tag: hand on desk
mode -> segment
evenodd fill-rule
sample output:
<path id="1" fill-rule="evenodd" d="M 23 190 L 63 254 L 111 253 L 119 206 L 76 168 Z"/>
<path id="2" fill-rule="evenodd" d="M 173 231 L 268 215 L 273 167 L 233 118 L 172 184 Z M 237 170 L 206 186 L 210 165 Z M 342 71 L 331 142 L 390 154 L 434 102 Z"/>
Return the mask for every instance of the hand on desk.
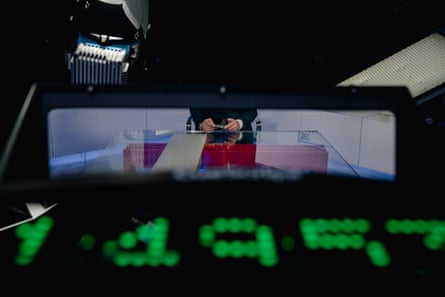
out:
<path id="1" fill-rule="evenodd" d="M 233 118 L 229 118 L 221 125 L 223 125 L 222 129 L 226 131 L 238 131 L 241 129 L 240 122 Z M 208 133 L 216 130 L 218 126 L 215 124 L 212 118 L 208 118 L 201 122 L 200 127 L 203 131 Z"/>
<path id="2" fill-rule="evenodd" d="M 227 122 L 224 127 L 224 130 L 229 131 L 239 131 L 241 129 L 240 124 L 241 123 L 233 118 L 229 118 L 228 117 Z"/>
<path id="3" fill-rule="evenodd" d="M 221 131 L 221 132 L 217 131 L 217 132 L 207 134 L 207 138 L 206 143 L 216 143 L 233 144 L 237 143 L 242 137 L 242 135 L 240 131 L 230 132 Z"/>

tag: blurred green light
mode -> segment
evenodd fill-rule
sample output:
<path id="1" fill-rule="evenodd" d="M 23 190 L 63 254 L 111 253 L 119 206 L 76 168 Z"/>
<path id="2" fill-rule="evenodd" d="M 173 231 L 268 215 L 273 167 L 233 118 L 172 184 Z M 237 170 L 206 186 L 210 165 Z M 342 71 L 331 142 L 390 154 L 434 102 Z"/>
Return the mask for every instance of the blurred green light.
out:
<path id="1" fill-rule="evenodd" d="M 122 232 L 120 236 L 119 237 L 118 242 L 119 246 L 126 249 L 130 249 L 135 247 L 137 245 L 138 241 L 136 234 L 134 232 L 126 231 L 127 232 Z"/>
<path id="2" fill-rule="evenodd" d="M 157 251 L 158 250 L 163 250 L 165 247 L 165 239 L 167 239 L 163 236 L 158 237 L 154 238 L 152 242 L 150 242 L 149 246 L 151 250 Z"/>
<path id="3" fill-rule="evenodd" d="M 47 215 L 46 216 L 42 216 L 37 219 L 35 226 L 38 230 L 44 233 L 46 233 L 52 228 L 54 223 L 53 218 Z"/>
<path id="4" fill-rule="evenodd" d="M 213 224 L 213 229 L 217 232 L 222 233 L 227 231 L 227 228 L 226 219 L 225 219 L 221 217 L 218 217 L 214 219 Z"/>
<path id="5" fill-rule="evenodd" d="M 341 231 L 343 231 L 342 228 L 342 221 L 338 219 L 330 219 L 328 222 L 328 231 L 335 233 L 337 233 Z"/>
<path id="6" fill-rule="evenodd" d="M 39 250 L 41 246 L 41 241 L 39 240 L 29 239 L 22 242 L 19 247 L 19 253 L 23 255 L 35 255 Z"/>
<path id="7" fill-rule="evenodd" d="M 176 265 L 178 264 L 180 260 L 180 256 L 178 252 L 174 251 L 167 251 L 167 252 L 165 255 L 164 261 L 164 265 L 171 267 Z"/>
<path id="8" fill-rule="evenodd" d="M 361 218 L 356 220 L 356 228 L 357 232 L 365 234 L 363 233 L 366 233 L 370 231 L 371 225 L 369 221 L 365 219 Z"/>
<path id="9" fill-rule="evenodd" d="M 95 237 L 91 234 L 84 234 L 81 239 L 80 242 L 80 246 L 85 250 L 92 250 L 94 247 L 96 243 L 96 241 Z"/>
<path id="10" fill-rule="evenodd" d="M 164 263 L 161 261 L 164 260 L 160 257 L 154 257 L 150 256 L 146 258 L 147 262 L 147 265 L 153 267 L 159 266 Z"/>
<path id="11" fill-rule="evenodd" d="M 34 236 L 35 230 L 32 223 L 28 222 L 17 226 L 15 230 L 16 237 L 21 238 L 28 238 L 32 236 Z"/>
<path id="12" fill-rule="evenodd" d="M 148 224 L 140 225 L 136 230 L 136 234 L 138 235 L 138 239 L 141 241 L 146 242 L 150 241 L 155 235 L 158 230 L 158 229 L 155 224 L 150 223 L 146 223 Z"/>
<path id="13" fill-rule="evenodd" d="M 394 219 L 390 219 L 386 221 L 386 229 L 389 233 L 394 234 L 399 232 L 398 229 L 398 221 Z"/>
<path id="14" fill-rule="evenodd" d="M 267 267 L 271 267 L 277 265 L 278 261 L 278 257 L 277 256 L 272 254 L 273 255 L 269 255 L 269 257 L 261 257 L 259 260 L 259 261 L 263 266 Z"/>
<path id="15" fill-rule="evenodd" d="M 229 232 L 236 233 L 241 232 L 243 225 L 240 219 L 234 217 L 227 220 L 226 221 L 227 229 Z"/>
<path id="16" fill-rule="evenodd" d="M 172 251 L 166 250 L 166 245 L 168 238 L 169 221 L 163 217 L 158 217 L 151 223 L 145 225 L 141 225 L 136 228 L 134 232 L 130 231 L 122 232 L 119 237 L 118 243 L 114 241 L 110 241 L 104 244 L 104 254 L 112 257 L 114 262 L 118 266 L 127 266 L 131 265 L 137 267 L 146 266 L 155 266 L 164 265 L 171 266 L 175 265 L 179 262 L 180 256 L 176 251 Z M 129 250 L 138 248 L 139 239 L 140 240 L 145 243 L 145 249 Z M 124 248 L 124 250 L 120 250 L 119 247 Z"/>
<path id="17" fill-rule="evenodd" d="M 376 266 L 381 267 L 385 267 L 389 265 L 390 263 L 390 257 L 386 250 L 386 249 L 382 243 L 377 241 L 370 241 L 366 246 L 366 251 L 372 263 Z"/>
<path id="18" fill-rule="evenodd" d="M 335 246 L 335 238 L 333 235 L 329 234 L 322 234 L 324 235 L 320 236 L 320 244 L 322 248 L 327 249 L 333 249 Z"/>
<path id="19" fill-rule="evenodd" d="M 243 230 L 241 231 L 248 233 L 252 233 L 254 232 L 257 225 L 256 226 L 256 221 L 252 218 L 244 218 L 242 222 L 243 222 Z"/>
<path id="20" fill-rule="evenodd" d="M 432 231 L 438 226 L 445 226 L 443 222 L 436 220 L 425 220 L 419 219 L 415 220 L 405 219 L 390 219 L 386 221 L 386 230 L 391 234 L 424 234 Z"/>
<path id="21" fill-rule="evenodd" d="M 347 218 L 343 220 L 342 225 L 342 230 L 347 233 L 352 233 L 359 230 L 357 230 L 357 225 L 355 221 Z"/>
<path id="22" fill-rule="evenodd" d="M 313 233 L 318 232 L 315 227 L 315 224 L 312 223 L 312 219 L 306 218 L 305 218 L 301 220 L 299 224 L 301 232 L 306 233 Z"/>
<path id="23" fill-rule="evenodd" d="M 215 234 L 211 226 L 209 225 L 204 225 L 200 227 L 199 232 L 199 239 L 202 246 L 209 247 L 211 244 L 215 239 Z"/>
<path id="24" fill-rule="evenodd" d="M 35 258 L 31 256 L 27 256 L 20 254 L 18 255 L 16 255 L 15 260 L 14 259 L 16 265 L 23 266 L 24 266 L 28 265 L 32 263 L 34 259 Z"/>
<path id="25" fill-rule="evenodd" d="M 295 241 L 293 237 L 291 236 L 284 236 L 281 241 L 281 245 L 284 250 L 287 251 L 291 251 L 295 249 Z"/>
<path id="26" fill-rule="evenodd" d="M 328 221 L 322 218 L 318 218 L 314 220 L 312 220 L 311 225 L 312 223 L 314 227 L 316 232 L 322 233 L 328 231 L 330 227 Z"/>
<path id="27" fill-rule="evenodd" d="M 229 255 L 229 251 L 228 242 L 224 240 L 219 240 L 215 242 L 212 248 L 213 251 L 216 256 L 222 258 L 222 257 L 226 257 Z"/>
<path id="28" fill-rule="evenodd" d="M 342 234 L 338 234 L 335 239 L 335 244 L 337 248 L 342 250 L 347 249 L 351 247 L 351 242 L 350 238 L 352 238 L 348 235 Z"/>
<path id="29" fill-rule="evenodd" d="M 257 244 L 255 241 L 246 241 L 245 244 L 245 256 L 251 258 L 256 257 L 258 253 Z"/>
<path id="30" fill-rule="evenodd" d="M 256 235 L 258 239 L 263 240 L 269 240 L 273 238 L 272 235 L 272 228 L 268 226 L 264 225 L 262 225 L 257 228 L 257 235 Z"/>
<path id="31" fill-rule="evenodd" d="M 105 242 L 104 242 L 102 246 L 103 254 L 106 256 L 111 256 L 115 254 L 116 254 L 119 249 L 117 242 L 114 240 L 109 240 Z"/>
<path id="32" fill-rule="evenodd" d="M 128 255 L 125 253 L 119 253 L 115 255 L 114 254 L 113 260 L 116 265 L 122 267 L 128 266 L 130 264 L 130 260 Z"/>
<path id="33" fill-rule="evenodd" d="M 356 234 L 351 234 L 349 238 L 350 238 L 350 243 L 351 241 L 350 247 L 353 249 L 360 249 L 364 248 L 365 244 L 365 239 L 362 235 Z"/>
<path id="34" fill-rule="evenodd" d="M 53 224 L 53 219 L 49 216 L 43 216 L 38 218 L 35 222 L 28 222 L 20 225 L 16 227 L 15 232 L 16 237 L 23 240 L 22 241 L 18 248 L 18 253 L 15 258 L 16 264 L 19 265 L 27 265 L 33 261 L 35 256 L 40 250 L 49 232 L 52 228 Z"/>
<path id="35" fill-rule="evenodd" d="M 423 234 L 429 231 L 429 225 L 427 221 L 422 219 L 418 219 L 417 221 L 416 219 L 416 223 L 415 225 L 416 229 L 415 231 L 420 234 Z"/>
<path id="36" fill-rule="evenodd" d="M 300 229 L 304 244 L 307 248 L 312 249 L 324 248 L 325 249 L 342 249 L 342 250 L 350 248 L 357 249 L 363 247 L 365 241 L 363 236 L 352 232 L 366 233 L 370 228 L 370 221 L 361 218 L 356 220 L 348 218 L 342 219 L 334 218 L 329 220 L 321 218 L 312 219 L 304 218 L 300 222 Z"/>
<path id="37" fill-rule="evenodd" d="M 231 256 L 235 258 L 239 258 L 245 255 L 244 244 L 244 243 L 239 240 L 234 240 L 230 243 L 229 248 L 230 246 L 230 252 Z"/>
<path id="38" fill-rule="evenodd" d="M 432 250 L 439 250 L 441 249 L 445 251 L 445 225 L 439 225 L 434 228 L 428 236 L 425 236 L 424 241 L 424 245 L 428 248 Z"/>
<path id="39" fill-rule="evenodd" d="M 131 260 L 132 261 L 128 263 L 136 267 L 141 267 L 147 264 L 147 259 L 146 254 L 142 252 L 138 252 L 136 253 L 132 252 L 131 254 L 127 252 L 128 256 L 129 256 L 129 260 Z"/>
<path id="40" fill-rule="evenodd" d="M 222 217 L 218 217 L 213 220 L 212 225 L 202 225 L 199 230 L 199 240 L 202 246 L 211 247 L 213 254 L 218 258 L 229 257 L 237 258 L 246 257 L 251 258 L 258 257 L 260 263 L 265 263 L 262 265 L 271 265 L 276 264 L 278 260 L 272 228 L 265 225 L 257 226 L 256 222 L 252 217 L 242 219 L 237 217 L 226 218 Z M 228 233 L 251 233 L 255 235 L 256 241 L 248 240 L 247 241 L 237 240 L 228 241 L 223 239 L 216 241 L 216 233 Z"/>
<path id="41" fill-rule="evenodd" d="M 316 249 L 320 247 L 320 238 L 319 234 L 313 233 L 309 233 L 311 234 L 305 234 L 303 235 L 304 239 L 304 243 L 307 248 L 312 249 Z"/>

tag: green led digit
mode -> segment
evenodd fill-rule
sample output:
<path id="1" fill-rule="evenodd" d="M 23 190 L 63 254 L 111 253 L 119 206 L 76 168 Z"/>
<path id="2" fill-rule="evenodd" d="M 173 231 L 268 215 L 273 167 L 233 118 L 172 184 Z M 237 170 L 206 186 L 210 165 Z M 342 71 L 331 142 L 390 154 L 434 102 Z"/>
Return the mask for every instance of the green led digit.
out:
<path id="1" fill-rule="evenodd" d="M 230 218 L 219 217 L 214 219 L 213 223 L 201 226 L 199 233 L 199 239 L 201 246 L 210 248 L 215 256 L 222 258 L 228 257 L 237 258 L 245 257 L 248 258 L 253 258 L 257 257 L 260 264 L 266 267 L 275 266 L 278 262 L 278 256 L 272 228 L 266 225 L 258 225 L 254 219 L 250 218 L 238 218 L 234 217 Z M 253 240 L 231 240 L 217 239 L 217 233 L 242 233 L 246 235 L 251 234 Z"/>
<path id="2" fill-rule="evenodd" d="M 169 222 L 166 218 L 158 217 L 151 222 L 138 226 L 135 231 L 127 231 L 120 234 L 117 240 L 109 240 L 103 244 L 103 254 L 107 257 L 111 258 L 117 266 L 158 266 L 162 265 L 167 266 L 174 266 L 178 264 L 180 260 L 180 254 L 176 251 L 167 249 Z M 141 243 L 144 243 L 144 248 L 138 248 Z"/>
<path id="3" fill-rule="evenodd" d="M 382 243 L 375 241 L 367 243 L 364 236 L 370 229 L 370 222 L 365 219 L 352 219 L 348 218 L 340 219 L 332 218 L 334 219 L 314 218 L 316 219 L 304 218 L 299 223 L 301 232 L 305 246 L 310 249 L 328 249 L 326 250 L 338 249 L 342 250 L 351 249 L 357 250 L 364 249 L 373 265 L 381 267 L 390 265 L 390 257 Z"/>
<path id="4" fill-rule="evenodd" d="M 438 250 L 445 251 L 445 221 L 433 220 L 426 220 L 418 219 L 414 220 L 408 219 L 389 219 L 386 223 L 386 229 L 389 233 L 394 234 L 400 234 L 413 235 L 417 234 L 424 235 L 423 240 L 425 247 L 431 250 Z"/>
<path id="5" fill-rule="evenodd" d="M 53 221 L 52 217 L 48 216 L 41 216 L 33 223 L 30 222 L 22 224 L 16 227 L 15 232 L 17 238 L 22 239 L 22 241 L 19 246 L 18 252 L 15 257 L 15 264 L 22 266 L 28 265 L 33 262 L 34 259 L 40 250 L 48 235 L 53 226 Z"/>

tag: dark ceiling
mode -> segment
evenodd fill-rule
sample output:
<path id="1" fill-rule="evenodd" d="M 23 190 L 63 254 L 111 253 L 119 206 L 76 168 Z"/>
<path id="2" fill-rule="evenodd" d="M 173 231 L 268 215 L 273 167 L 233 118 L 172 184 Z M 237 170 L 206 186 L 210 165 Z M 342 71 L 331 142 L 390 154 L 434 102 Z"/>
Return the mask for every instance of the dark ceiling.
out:
<path id="1" fill-rule="evenodd" d="M 432 1 L 355 1 L 352 7 L 350 2 L 330 1 L 326 3 L 319 1 L 305 3 L 293 1 L 252 1 L 245 4 L 239 0 L 230 5 L 228 1 L 205 1 L 206 4 L 194 5 L 187 1 L 161 1 L 161 5 L 152 4 L 152 29 L 150 37 L 153 58 L 159 58 L 159 65 L 151 63 L 156 67 L 170 70 L 161 74 L 173 79 L 185 81 L 199 80 L 244 82 L 251 83 L 275 83 L 331 85 L 399 50 L 437 29 L 443 17 L 437 4 Z"/>
<path id="2" fill-rule="evenodd" d="M 276 83 L 332 85 L 442 27 L 444 22 L 440 1 L 418 0 L 357 1 L 353 2 L 330 1 L 326 3 L 319 1 L 228 1 L 214 0 L 210 1 L 152 0 L 150 4 L 150 18 L 151 28 L 147 40 L 148 71 L 147 80 L 175 82 L 209 82 L 232 81 L 238 83 Z M 31 73 L 36 79 L 61 80 L 58 69 L 65 70 L 63 50 L 69 36 L 69 18 L 72 14 L 76 0 L 33 2 L 26 5 L 25 17 L 22 21 L 28 29 L 20 32 L 15 38 L 24 43 L 24 53 L 32 53 L 36 59 L 24 61 L 28 65 L 36 65 Z M 22 35 L 28 33 L 29 37 Z"/>
<path id="3" fill-rule="evenodd" d="M 145 81 L 176 83 L 204 83 L 279 84 L 305 86 L 329 86 L 337 83 L 431 33 L 444 28 L 444 18 L 440 1 L 425 0 L 349 1 L 259 1 L 219 1 L 151 0 L 149 10 L 151 27 L 146 43 L 147 47 L 148 68 L 143 77 Z M 58 1 L 10 1 L 4 9 L 5 15 L 10 14 L 14 20 L 3 18 L 2 23 L 8 45 L 3 49 L 8 77 L 3 81 L 4 89 L 9 95 L 10 109 L 3 109 L 7 115 L 14 118 L 31 83 L 35 81 L 65 81 L 67 72 L 64 51 L 70 38 L 70 18 L 77 1 L 73 0 Z"/>

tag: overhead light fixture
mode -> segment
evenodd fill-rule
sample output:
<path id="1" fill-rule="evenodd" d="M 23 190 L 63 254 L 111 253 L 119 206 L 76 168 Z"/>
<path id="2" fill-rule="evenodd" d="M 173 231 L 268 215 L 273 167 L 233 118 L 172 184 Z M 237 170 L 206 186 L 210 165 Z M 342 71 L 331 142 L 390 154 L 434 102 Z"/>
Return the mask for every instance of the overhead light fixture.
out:
<path id="1" fill-rule="evenodd" d="M 337 86 L 403 86 L 407 87 L 412 97 L 417 100 L 423 95 L 442 86 L 445 86 L 445 36 L 437 31 L 431 34 L 360 72 L 340 82 Z"/>

